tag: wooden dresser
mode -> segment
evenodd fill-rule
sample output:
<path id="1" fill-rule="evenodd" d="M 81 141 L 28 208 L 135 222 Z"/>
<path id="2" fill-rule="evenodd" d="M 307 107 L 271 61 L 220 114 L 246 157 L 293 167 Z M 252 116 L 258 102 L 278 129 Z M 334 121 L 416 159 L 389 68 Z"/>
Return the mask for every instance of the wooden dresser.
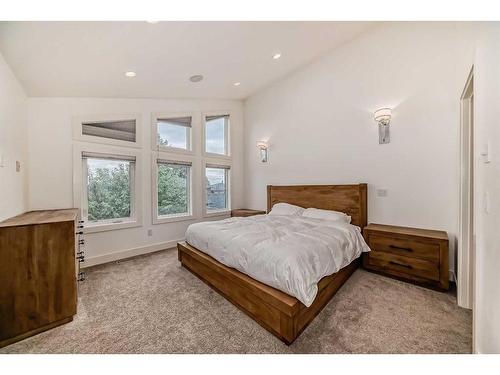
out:
<path id="1" fill-rule="evenodd" d="M 77 260 L 75 255 L 79 245 L 79 222 L 77 209 L 59 210 L 31 211 L 4 221 L 0 223 L 0 347 L 4 346 L 70 321 L 76 313 L 77 301 Z"/>
<path id="2" fill-rule="evenodd" d="M 370 224 L 364 228 L 364 238 L 372 251 L 363 255 L 363 266 L 367 269 L 438 289 L 447 290 L 449 286 L 448 251 L 448 237 L 446 232 L 431 230 L 376 224 Z"/>
<path id="3" fill-rule="evenodd" d="M 233 209 L 231 212 L 231 217 L 246 217 L 263 214 L 266 214 L 266 211 L 261 210 L 247 209 Z"/>

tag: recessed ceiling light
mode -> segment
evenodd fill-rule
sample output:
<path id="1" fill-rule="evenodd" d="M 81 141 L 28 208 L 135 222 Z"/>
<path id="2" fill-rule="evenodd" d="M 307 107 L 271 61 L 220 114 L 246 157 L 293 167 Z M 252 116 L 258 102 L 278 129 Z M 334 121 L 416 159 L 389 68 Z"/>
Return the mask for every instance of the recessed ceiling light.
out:
<path id="1" fill-rule="evenodd" d="M 204 77 L 201 75 L 194 75 L 189 78 L 190 81 L 195 83 L 198 82 L 202 81 Z"/>
<path id="2" fill-rule="evenodd" d="M 235 81 L 234 86 L 238 86 L 242 83 L 239 82 L 236 82 Z"/>
<path id="3" fill-rule="evenodd" d="M 160 21 L 154 21 L 150 20 L 145 22 L 148 22 L 146 23 L 155 24 L 159 22 Z"/>
<path id="4" fill-rule="evenodd" d="M 136 77 L 137 73 L 136 75 L 136 72 L 132 71 L 127 71 L 126 73 L 125 71 L 125 76 L 128 77 Z"/>
<path id="5" fill-rule="evenodd" d="M 281 53 L 279 52 L 278 52 L 273 55 L 273 59 L 277 60 L 278 59 L 281 57 Z"/>

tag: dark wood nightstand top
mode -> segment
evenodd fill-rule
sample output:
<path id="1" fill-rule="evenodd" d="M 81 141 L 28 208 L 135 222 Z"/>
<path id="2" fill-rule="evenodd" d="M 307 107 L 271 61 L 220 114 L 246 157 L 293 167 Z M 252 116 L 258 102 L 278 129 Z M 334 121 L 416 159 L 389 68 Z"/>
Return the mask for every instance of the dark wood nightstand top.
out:
<path id="1" fill-rule="evenodd" d="M 386 233 L 391 234 L 399 234 L 413 236 L 428 238 L 439 240 L 448 240 L 447 232 L 443 231 L 416 228 L 395 226 L 391 225 L 375 224 L 371 223 L 363 229 L 366 231 L 373 231 Z"/>
<path id="2" fill-rule="evenodd" d="M 266 214 L 266 211 L 262 210 L 246 209 L 235 209 L 231 211 L 231 216 L 234 217 L 245 217 L 257 215 L 262 214 Z"/>

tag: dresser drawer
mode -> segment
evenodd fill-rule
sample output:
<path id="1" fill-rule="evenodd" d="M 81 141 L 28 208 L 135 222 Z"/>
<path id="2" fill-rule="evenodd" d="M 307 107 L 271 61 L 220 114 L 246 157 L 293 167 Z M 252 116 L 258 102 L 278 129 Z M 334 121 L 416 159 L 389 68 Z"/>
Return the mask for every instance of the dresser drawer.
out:
<path id="1" fill-rule="evenodd" d="M 440 280 L 439 264 L 426 260 L 412 257 L 402 256 L 386 252 L 378 251 L 372 251 L 366 254 L 365 266 L 397 276 L 411 275 L 421 279 L 426 279 L 436 281 Z"/>
<path id="2" fill-rule="evenodd" d="M 439 263 L 440 253 L 440 249 L 438 243 L 428 243 L 419 241 L 409 238 L 388 237 L 375 234 L 369 234 L 368 239 L 368 245 L 374 252 L 381 251 L 406 257 L 412 257 L 419 258 L 431 261 L 435 263 Z"/>

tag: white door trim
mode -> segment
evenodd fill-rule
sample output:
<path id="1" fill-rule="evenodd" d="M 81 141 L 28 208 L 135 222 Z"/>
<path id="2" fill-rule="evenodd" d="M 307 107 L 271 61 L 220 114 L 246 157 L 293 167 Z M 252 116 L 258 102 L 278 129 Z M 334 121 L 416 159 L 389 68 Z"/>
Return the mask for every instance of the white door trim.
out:
<path id="1" fill-rule="evenodd" d="M 474 212 L 475 208 L 474 199 L 474 149 L 473 92 L 473 67 L 472 67 L 461 96 L 460 151 L 460 199 L 459 222 L 459 232 L 457 258 L 457 297 L 458 305 L 465 308 L 472 309 L 473 303 L 473 286 L 474 246 L 475 241 L 474 234 Z"/>

